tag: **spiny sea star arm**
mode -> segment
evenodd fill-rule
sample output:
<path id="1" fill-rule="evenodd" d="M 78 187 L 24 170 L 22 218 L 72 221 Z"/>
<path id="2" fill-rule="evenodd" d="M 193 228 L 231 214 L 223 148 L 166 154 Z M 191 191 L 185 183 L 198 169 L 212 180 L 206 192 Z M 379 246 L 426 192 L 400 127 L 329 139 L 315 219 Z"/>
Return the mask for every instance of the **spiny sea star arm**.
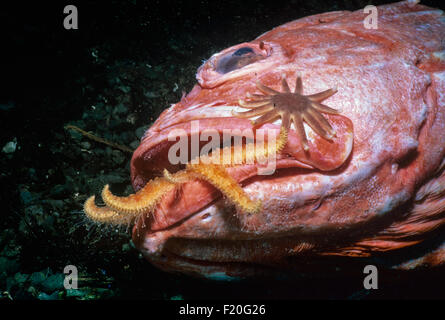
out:
<path id="1" fill-rule="evenodd" d="M 259 201 L 255 202 L 250 199 L 241 187 L 227 172 L 224 167 L 217 165 L 188 164 L 187 170 L 193 172 L 203 179 L 209 182 L 219 190 L 233 203 L 245 212 L 250 213 L 256 213 L 260 211 L 261 207 L 261 202 Z"/>
<path id="2" fill-rule="evenodd" d="M 199 159 L 201 164 L 224 164 L 224 166 L 234 166 L 239 164 L 264 163 L 272 155 L 279 154 L 285 147 L 287 140 L 288 130 L 282 126 L 276 143 L 269 143 L 267 140 L 262 148 L 254 143 L 250 143 L 243 145 L 232 146 L 214 150 L 208 155 L 202 155 Z M 186 177 L 180 181 L 177 177 L 178 173 L 173 177 L 168 171 L 164 170 L 164 176 L 170 181 L 180 183 L 185 182 L 191 177 Z M 230 149 L 230 155 L 231 153 L 230 161 L 226 161 L 225 157 L 227 153 L 226 149 Z M 216 157 L 217 162 L 212 161 Z"/>
<path id="3" fill-rule="evenodd" d="M 125 224 L 132 220 L 107 207 L 100 207 L 96 206 L 95 201 L 95 196 L 91 196 L 85 201 L 84 206 L 84 211 L 87 217 L 92 220 L 96 222 L 102 223 L 117 224 Z"/>
<path id="4" fill-rule="evenodd" d="M 115 211 L 123 214 L 137 216 L 145 212 L 149 212 L 153 211 L 162 196 L 173 189 L 175 185 L 163 177 L 161 178 L 156 178 L 150 181 L 140 190 L 136 193 L 126 197 L 119 197 L 112 194 L 109 189 L 108 185 L 105 186 L 102 192 L 102 196 L 103 200 L 108 207 Z"/>

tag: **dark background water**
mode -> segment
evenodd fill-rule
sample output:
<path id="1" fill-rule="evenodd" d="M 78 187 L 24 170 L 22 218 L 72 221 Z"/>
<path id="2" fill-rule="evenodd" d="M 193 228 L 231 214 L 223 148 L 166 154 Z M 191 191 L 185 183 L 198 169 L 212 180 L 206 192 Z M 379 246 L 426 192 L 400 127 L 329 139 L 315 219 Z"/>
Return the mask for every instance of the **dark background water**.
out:
<path id="1" fill-rule="evenodd" d="M 1 64 L 2 86 L 0 90 L 0 148 L 9 142 L 16 142 L 15 152 L 1 153 L 0 162 L 1 209 L 0 231 L 0 299 L 31 299 L 137 297 L 160 299 L 215 298 L 412 298 L 443 298 L 444 269 L 415 272 L 408 275 L 390 273 L 383 276 L 380 290 L 362 291 L 362 266 L 354 273 L 313 278 L 304 276 L 293 280 L 254 280 L 231 283 L 205 281 L 161 272 L 142 259 L 131 245 L 128 231 L 94 227 L 82 218 L 82 204 L 88 195 L 98 192 L 105 183 L 112 183 L 115 192 L 130 192 L 129 175 L 129 155 L 96 143 L 64 129 L 66 124 L 73 124 L 111 140 L 135 148 L 143 132 L 166 107 L 180 99 L 183 90 L 187 92 L 194 86 L 196 69 L 214 53 L 238 43 L 250 40 L 278 25 L 308 15 L 336 10 L 357 10 L 368 4 L 382 4 L 390 1 L 235 1 L 75 1 L 46 4 L 34 2 L 3 6 L 0 15 L 3 58 Z M 77 265 L 83 279 L 79 293 L 66 292 L 61 285 L 63 267 L 69 264 Z M 63 25 L 63 7 L 69 4 L 75 4 L 79 11 L 79 30 L 64 30 Z M 442 1 L 422 1 L 427 5 L 444 8 Z"/>

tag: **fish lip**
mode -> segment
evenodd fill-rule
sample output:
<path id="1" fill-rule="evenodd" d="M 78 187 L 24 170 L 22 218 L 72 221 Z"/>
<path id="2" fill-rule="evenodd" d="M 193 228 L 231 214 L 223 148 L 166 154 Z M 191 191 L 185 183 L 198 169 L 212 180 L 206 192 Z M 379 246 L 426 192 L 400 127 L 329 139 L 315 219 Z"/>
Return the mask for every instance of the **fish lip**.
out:
<path id="1" fill-rule="evenodd" d="M 163 271 L 177 273 L 178 271 L 178 265 L 182 265 L 181 274 L 188 274 L 186 275 L 202 278 L 206 278 L 212 280 L 218 280 L 227 281 L 243 279 L 249 277 L 249 274 L 245 272 L 253 267 L 248 263 L 240 262 L 220 262 L 203 260 L 188 258 L 177 254 L 166 249 L 164 249 L 160 255 L 145 255 L 145 258 L 152 264 Z M 240 270 L 237 272 L 234 270 L 236 267 Z M 228 272 L 231 268 L 233 272 Z"/>
<path id="2" fill-rule="evenodd" d="M 177 272 L 180 265 L 181 272 L 194 276 L 214 278 L 215 273 L 224 274 L 224 280 L 236 276 L 233 274 L 229 275 L 226 271 L 236 266 L 244 271 L 236 273 L 246 276 L 246 267 L 252 267 L 255 263 L 240 261 L 217 261 L 209 259 L 202 259 L 196 256 L 190 256 L 182 255 L 178 250 L 174 250 L 175 242 L 183 242 L 189 239 L 171 237 L 169 228 L 166 230 L 159 230 L 154 232 L 150 231 L 144 232 L 136 237 L 133 232 L 133 241 L 144 257 L 154 265 L 165 271 L 172 272 Z M 188 217 L 184 220 L 188 220 L 192 217 Z"/>
<path id="3" fill-rule="evenodd" d="M 233 241 L 240 244 L 238 250 L 232 251 L 227 255 L 227 249 L 233 250 L 232 245 L 224 239 L 219 239 L 222 240 L 222 255 L 216 253 L 216 257 L 205 249 L 214 247 L 214 241 L 218 242 L 218 239 L 200 239 L 198 240 L 204 240 L 204 245 L 195 250 L 194 245 L 187 242 L 196 240 L 179 237 L 173 237 L 169 235 L 169 231 L 160 231 L 145 236 L 143 244 L 137 246 L 145 258 L 151 263 L 164 271 L 173 272 L 178 272 L 194 276 L 208 278 L 214 280 L 232 280 L 242 278 L 247 278 L 253 276 L 270 276 L 277 272 L 282 272 L 281 267 L 286 266 L 289 255 L 288 249 L 282 249 L 279 243 L 272 244 L 272 251 L 278 254 L 267 254 L 262 256 L 257 253 L 250 256 L 245 256 L 246 248 L 251 247 L 249 239 L 256 241 L 253 246 L 262 250 L 263 246 L 257 242 L 264 242 L 263 238 L 252 239 L 248 238 Z M 311 246 L 299 252 L 304 254 L 301 258 L 312 256 L 317 253 L 311 250 L 315 247 Z M 290 237 L 281 235 L 280 237 L 272 237 L 266 238 L 266 241 L 271 239 L 282 241 L 286 243 Z M 306 245 L 305 238 L 301 237 L 297 237 L 294 242 L 302 245 Z M 204 249 L 204 254 L 200 254 L 202 249 Z M 159 244 L 159 239 L 164 240 Z M 185 248 L 180 245 L 185 243 Z M 292 255 L 297 258 L 296 254 Z"/>
<path id="4" fill-rule="evenodd" d="M 158 268 L 166 272 L 186 274 L 193 277 L 202 278 L 219 281 L 234 281 L 248 278 L 260 275 L 268 275 L 268 267 L 247 262 L 223 262 L 204 260 L 189 258 L 179 255 L 167 249 L 163 249 L 161 255 L 145 255 L 145 258 L 152 264 Z M 178 265 L 181 265 L 181 271 L 178 270 Z M 271 266 L 269 270 L 273 270 Z"/>

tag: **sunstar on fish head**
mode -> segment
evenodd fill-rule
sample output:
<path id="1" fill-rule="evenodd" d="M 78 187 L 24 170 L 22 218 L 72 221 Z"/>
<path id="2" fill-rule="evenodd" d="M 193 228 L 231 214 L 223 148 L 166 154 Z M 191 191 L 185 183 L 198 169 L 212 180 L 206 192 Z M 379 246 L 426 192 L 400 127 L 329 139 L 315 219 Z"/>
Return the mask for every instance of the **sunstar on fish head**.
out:
<path id="1" fill-rule="evenodd" d="M 279 92 L 256 81 L 257 88 L 265 95 L 252 94 L 248 94 L 249 101 L 239 100 L 239 105 L 252 110 L 244 112 L 234 112 L 233 115 L 239 118 L 248 118 L 256 116 L 261 116 L 252 123 L 256 127 L 275 120 L 280 117 L 282 122 L 282 127 L 288 131 L 292 122 L 300 138 L 304 150 L 308 152 L 309 148 L 303 124 L 304 120 L 315 132 L 327 140 L 331 140 L 336 135 L 335 131 L 321 113 L 335 114 L 339 114 L 338 110 L 329 107 L 321 103 L 324 100 L 335 94 L 338 90 L 334 88 L 310 95 L 303 95 L 303 88 L 301 75 L 297 75 L 295 88 L 293 93 L 290 89 L 286 79 L 282 76 L 281 84 L 283 92 Z"/>

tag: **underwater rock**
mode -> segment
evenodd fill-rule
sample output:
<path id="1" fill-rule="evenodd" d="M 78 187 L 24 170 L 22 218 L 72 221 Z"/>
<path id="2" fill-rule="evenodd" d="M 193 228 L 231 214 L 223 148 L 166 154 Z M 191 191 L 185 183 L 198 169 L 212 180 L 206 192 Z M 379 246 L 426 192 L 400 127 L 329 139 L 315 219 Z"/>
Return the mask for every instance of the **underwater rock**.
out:
<path id="1" fill-rule="evenodd" d="M 49 295 L 43 292 L 40 292 L 37 297 L 40 300 L 59 300 L 59 293 L 56 291 Z"/>
<path id="2" fill-rule="evenodd" d="M 38 287 L 41 287 L 41 284 L 45 281 L 46 277 L 44 273 L 42 272 L 33 272 L 30 277 L 31 285 Z"/>
<path id="3" fill-rule="evenodd" d="M 118 150 L 113 150 L 112 153 L 112 158 L 113 162 L 117 165 L 119 165 L 125 162 L 126 158 L 122 152 Z"/>
<path id="4" fill-rule="evenodd" d="M 17 140 L 15 137 L 14 140 L 7 143 L 6 143 L 2 149 L 2 152 L 7 153 L 5 154 L 14 153 L 16 151 L 17 145 Z"/>
<path id="5" fill-rule="evenodd" d="M 147 125 L 145 125 L 140 127 L 135 130 L 135 134 L 139 140 L 140 139 L 141 139 L 144 134 L 148 128 L 149 126 Z M 139 145 L 140 141 L 138 144 Z"/>
<path id="6" fill-rule="evenodd" d="M 23 204 L 26 205 L 30 204 L 33 200 L 34 201 L 37 197 L 33 195 L 34 194 L 25 189 L 21 190 L 23 191 L 20 191 L 20 198 Z"/>
<path id="7" fill-rule="evenodd" d="M 0 272 L 5 272 L 6 274 L 10 274 L 14 273 L 18 271 L 20 267 L 20 265 L 17 260 L 9 259 L 4 257 L 0 257 Z"/>
<path id="8" fill-rule="evenodd" d="M 50 276 L 40 284 L 45 292 L 53 292 L 54 290 L 61 289 L 63 288 L 64 276 L 63 274 L 59 273 Z"/>
<path id="9" fill-rule="evenodd" d="M 51 190 L 51 194 L 50 192 L 51 197 L 55 198 L 56 199 L 64 199 L 69 196 L 70 192 L 70 191 L 67 185 L 57 184 L 59 185 L 55 185 Z"/>

